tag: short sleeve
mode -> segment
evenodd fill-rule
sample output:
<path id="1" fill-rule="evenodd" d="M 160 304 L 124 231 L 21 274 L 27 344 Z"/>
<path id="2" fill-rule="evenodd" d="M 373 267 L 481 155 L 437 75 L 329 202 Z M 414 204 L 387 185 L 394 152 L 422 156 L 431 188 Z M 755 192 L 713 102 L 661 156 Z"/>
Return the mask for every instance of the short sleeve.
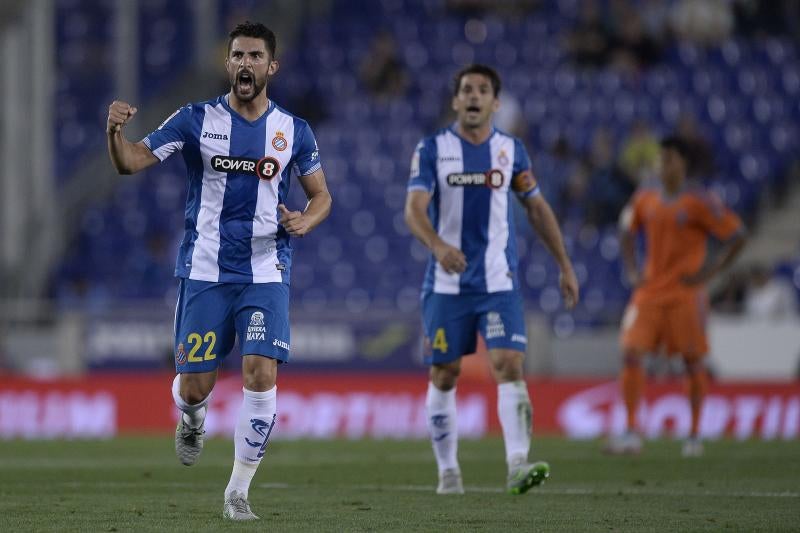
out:
<path id="1" fill-rule="evenodd" d="M 423 190 L 427 192 L 434 192 L 436 181 L 436 148 L 432 139 L 420 141 L 416 147 L 412 157 L 408 187 L 408 191 L 417 190 Z"/>
<path id="2" fill-rule="evenodd" d="M 190 105 L 186 105 L 177 110 L 171 115 L 154 131 L 145 137 L 142 142 L 147 146 L 160 161 L 163 161 L 176 151 L 181 151 L 189 135 L 191 115 L 192 110 Z"/>
<path id="3" fill-rule="evenodd" d="M 743 225 L 739 216 L 729 208 L 725 206 L 719 196 L 711 192 L 705 192 L 704 194 L 696 196 L 696 200 L 692 204 L 690 217 L 709 234 L 723 242 L 742 232 L 743 230 Z"/>
<path id="4" fill-rule="evenodd" d="M 321 169 L 321 162 L 317 142 L 313 133 L 309 125 L 303 121 L 297 121 L 300 123 L 295 127 L 298 129 L 295 139 L 294 161 L 297 166 L 300 176 L 304 176 L 309 175 Z"/>
<path id="5" fill-rule="evenodd" d="M 540 189 L 537 181 L 532 171 L 530 158 L 524 146 L 519 140 L 515 139 L 514 160 L 512 170 L 511 188 L 521 200 L 527 198 L 540 194 Z"/>

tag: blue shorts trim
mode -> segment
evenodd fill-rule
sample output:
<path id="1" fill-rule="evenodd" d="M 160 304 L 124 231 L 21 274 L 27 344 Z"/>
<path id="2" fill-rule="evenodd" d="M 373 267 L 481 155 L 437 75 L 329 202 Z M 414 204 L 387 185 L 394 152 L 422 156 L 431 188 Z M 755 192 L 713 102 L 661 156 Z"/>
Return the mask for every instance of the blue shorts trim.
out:
<path id="1" fill-rule="evenodd" d="M 522 298 L 518 291 L 504 291 L 495 293 L 482 293 L 453 295 L 428 292 L 423 294 L 422 303 L 424 342 L 423 356 L 426 364 L 445 364 L 456 360 L 465 355 L 475 352 L 478 333 L 484 338 L 488 349 L 512 349 L 525 353 L 527 346 Z"/>
<path id="2" fill-rule="evenodd" d="M 179 283 L 175 320 L 174 352 L 177 373 L 209 372 L 217 368 L 232 349 L 237 335 L 242 355 L 261 355 L 285 362 L 289 360 L 290 330 L 288 317 L 289 299 L 289 286 L 283 283 L 270 283 L 248 284 L 207 282 L 182 278 Z"/>

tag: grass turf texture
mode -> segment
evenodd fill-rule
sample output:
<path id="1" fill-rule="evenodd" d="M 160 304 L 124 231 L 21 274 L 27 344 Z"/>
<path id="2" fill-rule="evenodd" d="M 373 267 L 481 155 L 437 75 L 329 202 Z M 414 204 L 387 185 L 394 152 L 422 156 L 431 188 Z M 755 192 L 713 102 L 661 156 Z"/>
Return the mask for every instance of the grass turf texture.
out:
<path id="1" fill-rule="evenodd" d="M 504 493 L 505 471 L 502 440 L 461 441 L 459 455 L 467 493 L 462 496 L 435 496 L 436 473 L 430 445 L 425 441 L 272 441 L 250 492 L 250 503 L 263 520 L 253 523 L 229 523 L 221 518 L 223 492 L 231 469 L 232 442 L 224 440 L 208 440 L 198 464 L 190 468 L 180 465 L 174 455 L 172 438 L 121 438 L 109 441 L 0 442 L 0 531 L 423 531 L 797 531 L 800 526 L 800 465 L 797 442 L 720 441 L 706 444 L 706 457 L 682 460 L 678 441 L 648 442 L 640 457 L 610 457 L 601 455 L 599 442 L 574 442 L 551 438 L 535 438 L 533 458 L 548 460 L 552 467 L 551 481 L 521 497 Z"/>

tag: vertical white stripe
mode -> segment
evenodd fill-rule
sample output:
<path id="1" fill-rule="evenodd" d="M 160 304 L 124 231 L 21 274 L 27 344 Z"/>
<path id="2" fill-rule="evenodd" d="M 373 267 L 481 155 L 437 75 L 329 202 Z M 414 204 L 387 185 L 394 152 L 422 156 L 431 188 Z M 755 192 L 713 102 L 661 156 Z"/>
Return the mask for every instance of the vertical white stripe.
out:
<path id="1" fill-rule="evenodd" d="M 214 106 L 207 103 L 199 142 L 204 168 L 201 196 L 201 203 L 197 219 L 197 237 L 191 259 L 190 279 L 215 282 L 219 281 L 218 255 L 220 246 L 220 219 L 228 174 L 211 169 L 211 158 L 215 155 L 226 155 L 230 154 L 231 117 L 221 104 Z M 224 138 L 202 138 L 202 132 L 214 133 Z"/>
<path id="2" fill-rule="evenodd" d="M 464 188 L 451 186 L 447 182 L 447 176 L 452 173 L 460 173 L 464 171 L 463 153 L 461 141 L 458 137 L 449 131 L 436 137 L 437 149 L 437 175 L 439 190 L 439 217 L 437 230 L 440 238 L 447 243 L 460 249 L 461 245 L 462 226 L 463 218 Z M 456 273 L 447 274 L 438 262 L 435 266 L 434 285 L 434 293 L 458 294 L 460 290 L 460 275 Z"/>
<path id="3" fill-rule="evenodd" d="M 487 246 L 484 259 L 485 267 L 487 292 L 509 291 L 513 289 L 513 282 L 509 274 L 510 270 L 506 254 L 509 239 L 508 208 L 509 188 L 512 175 L 514 156 L 514 143 L 512 138 L 496 132 L 490 141 L 491 159 L 492 169 L 498 169 L 502 171 L 504 177 L 502 187 L 492 190 L 491 196 Z"/>
<path id="4" fill-rule="evenodd" d="M 282 273 L 275 267 L 278 263 L 276 244 L 277 222 L 278 188 L 282 180 L 282 175 L 290 161 L 293 149 L 294 133 L 294 123 L 293 118 L 276 108 L 270 114 L 265 122 L 266 131 L 264 152 L 266 156 L 275 158 L 279 163 L 280 167 L 279 174 L 270 180 L 259 180 L 257 201 L 253 223 L 253 235 L 251 241 L 251 247 L 252 251 L 251 262 L 254 283 L 282 282 Z M 276 137 L 277 132 L 281 132 L 286 142 L 286 148 L 280 151 L 274 148 L 273 141 Z M 287 206 L 290 210 L 294 210 L 291 206 Z"/>

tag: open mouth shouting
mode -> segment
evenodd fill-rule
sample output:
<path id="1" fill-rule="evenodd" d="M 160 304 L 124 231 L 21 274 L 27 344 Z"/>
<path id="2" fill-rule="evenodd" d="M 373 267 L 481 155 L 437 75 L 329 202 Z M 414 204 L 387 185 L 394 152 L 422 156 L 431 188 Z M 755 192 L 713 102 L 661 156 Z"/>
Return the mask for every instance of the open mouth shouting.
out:
<path id="1" fill-rule="evenodd" d="M 467 107 L 466 108 L 467 113 L 472 113 L 476 114 L 480 113 L 481 110 L 480 107 L 473 105 L 471 105 Z"/>
<path id="2" fill-rule="evenodd" d="M 254 90 L 255 80 L 253 75 L 250 71 L 244 70 L 238 74 L 236 82 L 237 88 L 239 93 L 243 95 L 250 95 Z"/>

